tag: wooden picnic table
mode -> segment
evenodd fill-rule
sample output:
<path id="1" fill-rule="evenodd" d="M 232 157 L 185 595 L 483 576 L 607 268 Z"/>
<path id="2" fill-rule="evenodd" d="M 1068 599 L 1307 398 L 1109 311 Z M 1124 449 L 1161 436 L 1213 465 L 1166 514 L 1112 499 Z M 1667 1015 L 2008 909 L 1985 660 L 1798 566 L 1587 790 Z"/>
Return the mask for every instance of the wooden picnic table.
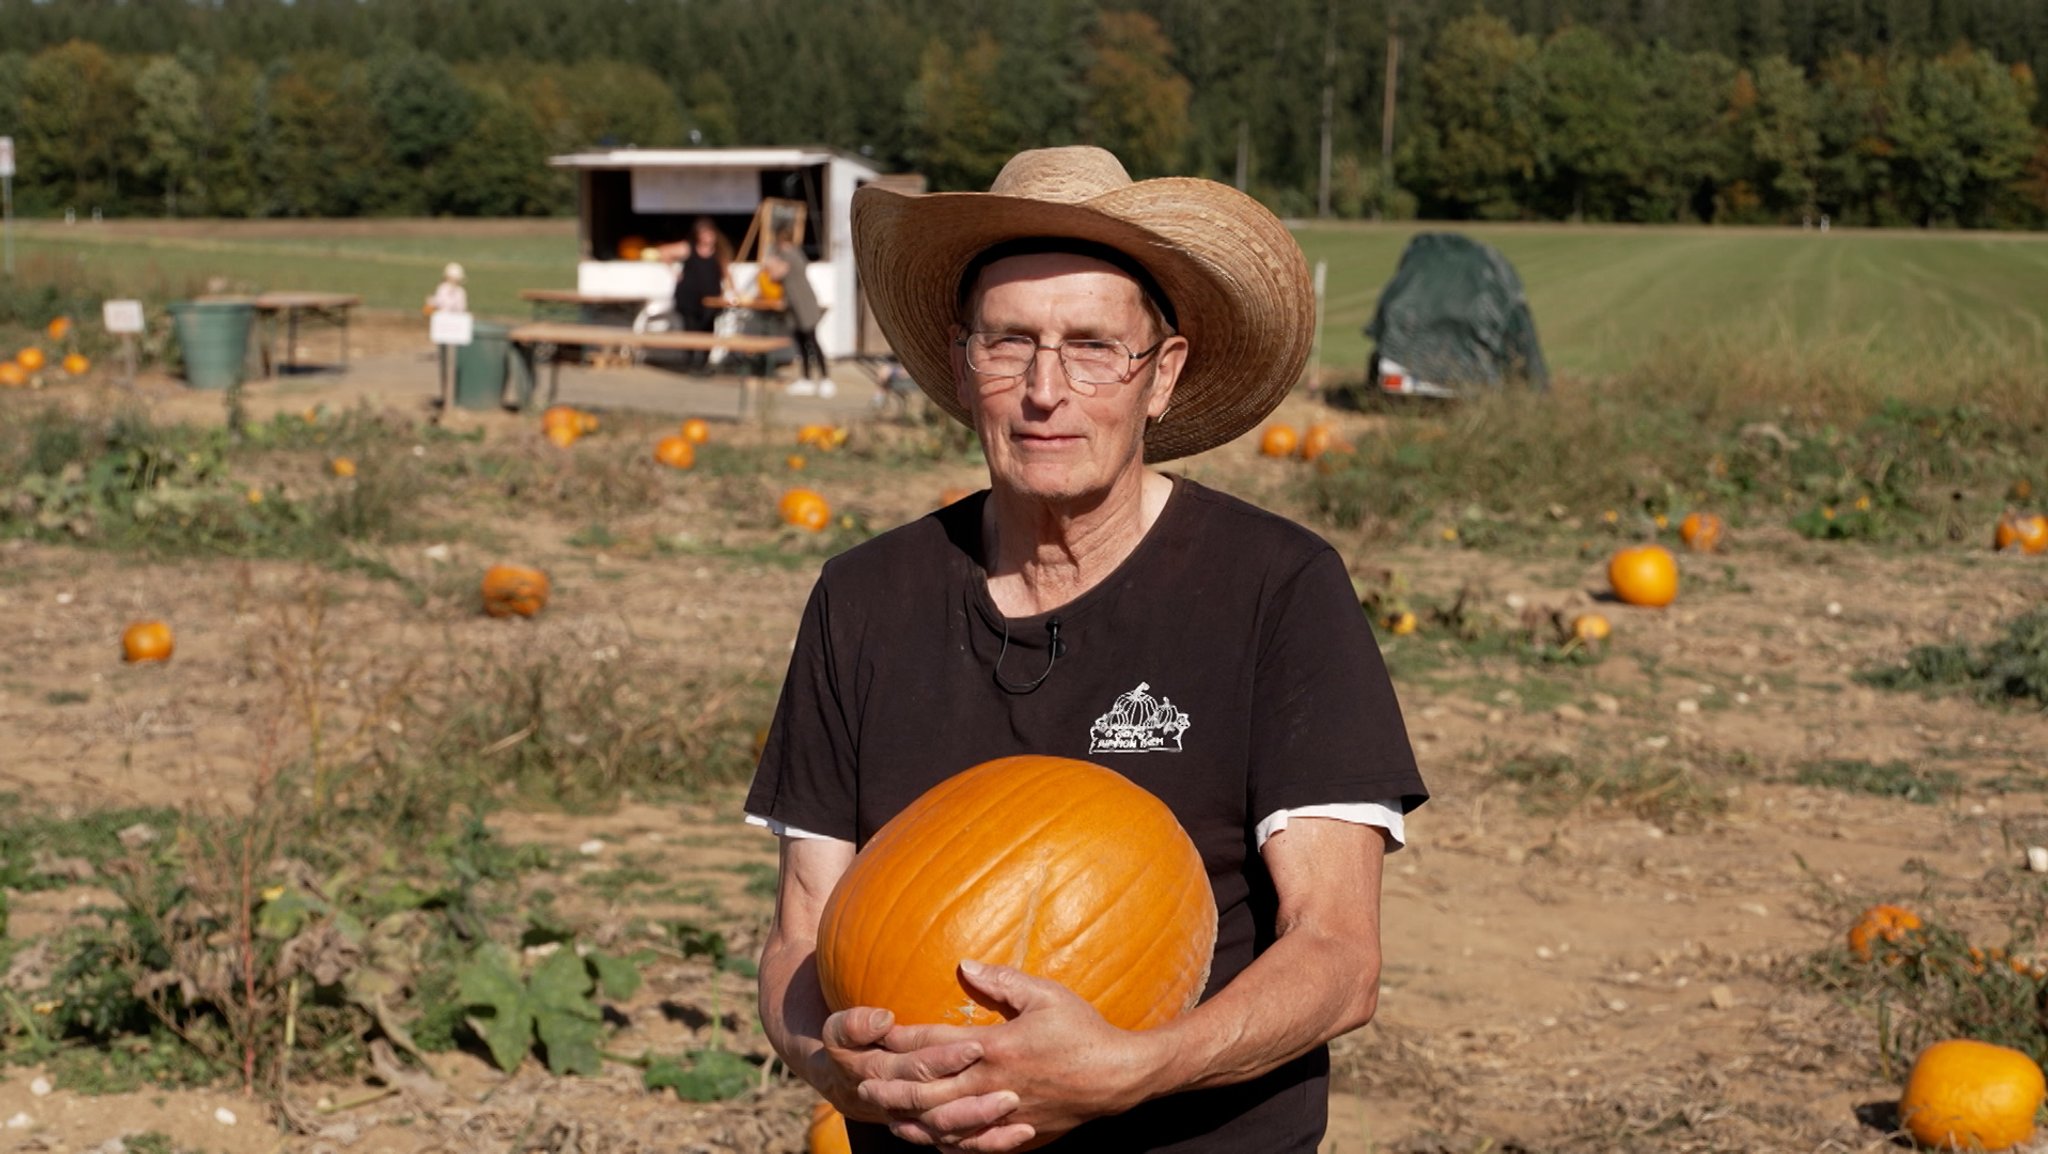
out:
<path id="1" fill-rule="evenodd" d="M 738 335 L 725 336 L 695 331 L 636 332 L 629 328 L 599 325 L 535 322 L 512 328 L 508 339 L 523 355 L 539 360 L 548 366 L 545 405 L 554 404 L 558 393 L 560 350 L 567 348 L 628 348 L 640 350 L 703 351 L 722 350 L 745 356 L 763 356 L 793 347 L 790 336 Z M 750 373 L 741 379 L 740 414 L 743 418 L 750 412 L 762 378 Z"/>
<path id="2" fill-rule="evenodd" d="M 332 292 L 287 290 L 261 293 L 250 301 L 257 313 L 265 318 L 265 331 L 262 346 L 263 369 L 266 377 L 273 375 L 276 369 L 271 353 L 272 336 L 268 319 L 280 313 L 285 315 L 287 332 L 284 368 L 296 368 L 296 335 L 301 314 L 325 320 L 340 330 L 340 369 L 346 370 L 348 362 L 348 327 L 350 311 L 361 304 L 360 295 Z"/>

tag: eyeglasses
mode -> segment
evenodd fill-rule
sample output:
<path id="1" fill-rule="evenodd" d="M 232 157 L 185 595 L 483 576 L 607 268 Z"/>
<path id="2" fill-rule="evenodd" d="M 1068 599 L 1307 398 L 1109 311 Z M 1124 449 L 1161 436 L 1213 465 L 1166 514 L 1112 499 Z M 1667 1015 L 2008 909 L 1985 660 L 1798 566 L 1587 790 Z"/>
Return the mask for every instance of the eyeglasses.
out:
<path id="1" fill-rule="evenodd" d="M 1054 351 L 1076 394 L 1093 397 L 1102 387 L 1128 381 L 1136 365 L 1158 351 L 1170 336 L 1135 354 L 1119 340 L 1090 338 L 1068 340 L 1052 346 L 1042 345 L 1034 338 L 1012 333 L 974 332 L 956 342 L 965 349 L 968 366 L 987 380 L 987 391 L 997 391 L 1030 371 L 1040 351 Z"/>

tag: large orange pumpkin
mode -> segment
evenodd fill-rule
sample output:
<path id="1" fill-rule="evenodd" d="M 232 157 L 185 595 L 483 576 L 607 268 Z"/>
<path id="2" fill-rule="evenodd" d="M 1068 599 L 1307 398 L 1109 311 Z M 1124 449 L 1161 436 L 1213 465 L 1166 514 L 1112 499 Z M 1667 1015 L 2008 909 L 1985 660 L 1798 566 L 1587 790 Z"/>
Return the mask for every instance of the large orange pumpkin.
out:
<path id="1" fill-rule="evenodd" d="M 812 1119 L 808 1132 L 808 1154 L 851 1154 L 850 1140 L 844 1118 L 829 1102 L 820 1101 L 813 1108 Z"/>
<path id="2" fill-rule="evenodd" d="M 1680 539 L 1688 548 L 1701 552 L 1712 552 L 1717 548 L 1722 538 L 1725 528 L 1722 518 L 1712 513 L 1691 512 L 1680 522 Z"/>
<path id="3" fill-rule="evenodd" d="M 1262 434 L 1260 444 L 1260 454 L 1272 457 L 1287 457 L 1295 452 L 1299 444 L 1299 437 L 1292 425 L 1276 424 L 1267 427 Z"/>
<path id="4" fill-rule="evenodd" d="M 129 662 L 166 661 L 172 656 L 174 645 L 172 632 L 165 622 L 157 620 L 132 623 L 123 631 L 122 642 L 124 660 Z"/>
<path id="5" fill-rule="evenodd" d="M 27 372 L 17 363 L 12 361 L 0 362 L 0 386 L 11 387 L 20 387 L 27 383 Z"/>
<path id="6" fill-rule="evenodd" d="M 655 457 L 660 463 L 683 471 L 694 466 L 694 445 L 684 436 L 679 433 L 661 438 L 655 447 Z"/>
<path id="7" fill-rule="evenodd" d="M 1899 1107 L 1900 1121 L 1919 1144 L 1939 1149 L 2000 1151 L 2030 1141 L 2035 1129 L 2034 1121 L 2048 1091 L 2041 1067 L 2021 1051 L 1973 1040 L 1959 1039 L 1936 1042 L 1920 1054 L 1909 1076 Z"/>
<path id="8" fill-rule="evenodd" d="M 41 349 L 31 346 L 22 349 L 17 355 L 16 360 L 26 372 L 33 373 L 39 371 L 47 364 L 47 358 Z"/>
<path id="9" fill-rule="evenodd" d="M 1315 462 L 1327 452 L 1338 446 L 1334 431 L 1327 423 L 1317 422 L 1308 426 L 1301 439 L 1298 451 L 1301 458 L 1306 461 Z"/>
<path id="10" fill-rule="evenodd" d="M 1870 960 L 1875 941 L 1898 942 L 1922 928 L 1922 920 L 1911 911 L 1893 904 L 1879 904 L 1864 911 L 1847 933 L 1848 948 L 1861 959 Z"/>
<path id="11" fill-rule="evenodd" d="M 484 611 L 492 617 L 522 616 L 531 618 L 545 606 L 552 589 L 545 573 L 535 568 L 502 564 L 491 567 L 484 576 L 481 589 Z"/>
<path id="12" fill-rule="evenodd" d="M 1025 754 L 986 762 L 936 785 L 880 829 L 841 879 L 824 908 L 816 967 L 826 1002 L 834 1011 L 856 1006 L 882 1006 L 908 1024 L 993 1025 L 1004 1017 L 969 994 L 956 973 L 961 960 L 1007 965 L 1060 983 L 1087 1001 L 1112 1024 L 1132 1031 L 1164 1024 L 1192 1007 L 1206 984 L 1216 934 L 1217 910 L 1199 852 L 1165 804 L 1118 773 L 1084 761 Z"/>
<path id="13" fill-rule="evenodd" d="M 1679 574 L 1676 561 L 1668 551 L 1657 545 L 1646 545 L 1617 551 L 1610 560 L 1607 575 L 1616 598 L 1628 604 L 1649 607 L 1662 607 L 1671 604 L 1677 595 Z"/>
<path id="14" fill-rule="evenodd" d="M 786 492 L 778 503 L 779 514 L 786 523 L 816 532 L 824 529 L 830 523 L 830 505 L 822 496 L 813 490 L 802 488 L 795 488 Z"/>
<path id="15" fill-rule="evenodd" d="M 1999 521 L 1994 532 L 1994 545 L 1996 550 L 2002 552 L 2010 550 L 2032 555 L 2048 552 L 2048 517 L 2040 514 L 2023 515 L 2008 511 Z"/>
<path id="16" fill-rule="evenodd" d="M 707 421 L 701 418 L 691 418 L 684 421 L 681 426 L 681 435 L 694 446 L 708 443 L 710 436 L 710 428 Z"/>

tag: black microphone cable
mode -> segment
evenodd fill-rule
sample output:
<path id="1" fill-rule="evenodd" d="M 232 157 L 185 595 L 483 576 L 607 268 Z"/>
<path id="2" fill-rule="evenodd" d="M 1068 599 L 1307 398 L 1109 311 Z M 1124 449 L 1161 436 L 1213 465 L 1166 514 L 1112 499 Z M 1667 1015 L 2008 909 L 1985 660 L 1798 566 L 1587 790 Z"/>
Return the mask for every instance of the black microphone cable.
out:
<path id="1" fill-rule="evenodd" d="M 1009 642 L 1008 620 L 1004 617 L 1002 646 L 993 673 L 994 682 L 1007 693 L 1024 694 L 1035 691 L 1048 677 L 1059 657 L 1064 656 L 1065 648 L 1059 636 L 1061 622 L 1059 616 L 1050 617 L 1047 623 L 1049 640 L 1047 665 L 1037 678 L 1025 684 L 1017 685 L 1006 681 L 1001 674 L 1001 668 Z"/>

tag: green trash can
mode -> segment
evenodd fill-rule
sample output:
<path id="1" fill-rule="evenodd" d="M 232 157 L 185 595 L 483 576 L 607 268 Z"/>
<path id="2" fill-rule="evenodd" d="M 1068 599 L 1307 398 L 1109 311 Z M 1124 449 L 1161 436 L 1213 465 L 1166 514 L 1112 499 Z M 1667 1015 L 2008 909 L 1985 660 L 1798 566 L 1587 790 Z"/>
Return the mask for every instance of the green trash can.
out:
<path id="1" fill-rule="evenodd" d="M 454 402 L 459 408 L 486 410 L 497 409 L 502 405 L 510 358 L 509 325 L 475 321 L 471 343 L 456 349 Z"/>
<path id="2" fill-rule="evenodd" d="M 251 303 L 230 301 L 188 301 L 174 303 L 169 306 L 183 358 L 187 386 L 198 389 L 224 390 L 245 380 L 249 338 L 254 312 Z"/>

